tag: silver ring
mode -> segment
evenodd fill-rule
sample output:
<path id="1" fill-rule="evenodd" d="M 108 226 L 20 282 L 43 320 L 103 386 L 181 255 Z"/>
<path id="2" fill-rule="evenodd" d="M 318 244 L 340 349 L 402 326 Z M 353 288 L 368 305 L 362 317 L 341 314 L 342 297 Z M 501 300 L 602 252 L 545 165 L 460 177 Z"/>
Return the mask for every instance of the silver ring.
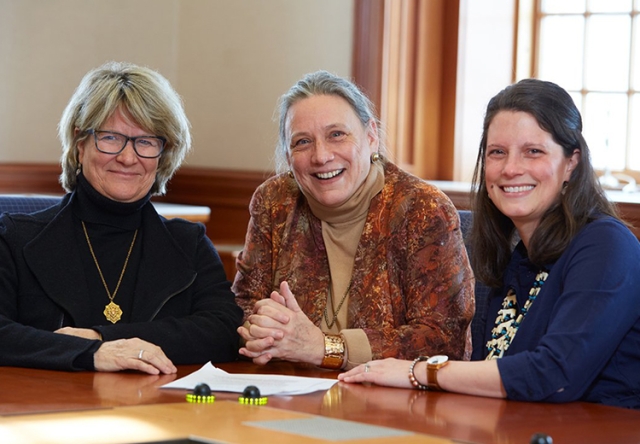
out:
<path id="1" fill-rule="evenodd" d="M 364 368 L 364 372 L 367 373 L 369 372 L 370 368 L 369 364 L 367 364 L 369 363 L 365 364 Z"/>
<path id="2" fill-rule="evenodd" d="M 144 351 L 144 349 L 142 349 L 139 351 L 138 358 L 140 360 L 142 360 L 143 355 Z"/>

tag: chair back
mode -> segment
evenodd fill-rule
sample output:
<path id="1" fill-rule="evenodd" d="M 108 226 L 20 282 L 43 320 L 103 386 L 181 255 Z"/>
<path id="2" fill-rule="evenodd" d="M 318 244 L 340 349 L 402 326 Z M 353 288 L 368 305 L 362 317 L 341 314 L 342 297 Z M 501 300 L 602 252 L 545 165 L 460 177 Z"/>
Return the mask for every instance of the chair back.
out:
<path id="1" fill-rule="evenodd" d="M 50 207 L 59 203 L 62 198 L 54 196 L 32 195 L 18 195 L 8 194 L 4 195 L 0 194 L 0 213 L 8 212 L 9 213 L 30 213 L 42 210 Z"/>
<path id="2" fill-rule="evenodd" d="M 476 310 L 471 324 L 472 336 L 472 341 L 474 349 L 479 346 L 483 346 L 484 340 L 485 319 L 487 319 L 487 312 L 491 288 L 476 280 L 475 289 L 475 296 Z M 473 213 L 468 210 L 459 210 L 460 221 L 460 225 L 468 255 L 471 254 L 468 238 L 473 221 Z"/>

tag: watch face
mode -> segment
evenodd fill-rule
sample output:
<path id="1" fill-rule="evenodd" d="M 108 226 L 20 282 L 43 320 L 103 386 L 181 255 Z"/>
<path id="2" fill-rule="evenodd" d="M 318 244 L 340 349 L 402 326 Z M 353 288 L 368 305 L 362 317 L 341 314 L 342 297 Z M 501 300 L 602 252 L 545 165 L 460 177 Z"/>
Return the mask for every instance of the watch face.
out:
<path id="1" fill-rule="evenodd" d="M 442 355 L 431 356 L 427 361 L 427 364 L 431 364 L 435 365 L 442 364 L 448 361 L 448 356 Z"/>

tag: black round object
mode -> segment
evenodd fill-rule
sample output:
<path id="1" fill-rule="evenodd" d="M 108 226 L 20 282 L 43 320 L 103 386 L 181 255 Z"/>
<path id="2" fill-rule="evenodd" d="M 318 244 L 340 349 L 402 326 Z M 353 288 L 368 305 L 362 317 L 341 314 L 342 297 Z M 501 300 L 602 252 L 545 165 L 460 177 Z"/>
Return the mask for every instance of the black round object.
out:
<path id="1" fill-rule="evenodd" d="M 211 394 L 211 390 L 209 386 L 205 383 L 202 383 L 198 384 L 194 387 L 193 394 L 199 396 L 210 396 Z"/>
<path id="2" fill-rule="evenodd" d="M 553 442 L 552 438 L 548 435 L 541 433 L 536 433 L 531 437 L 530 444 L 553 444 Z"/>
<path id="3" fill-rule="evenodd" d="M 248 385 L 244 390 L 242 396 L 245 398 L 253 399 L 260 398 L 260 391 L 257 386 L 252 385 Z"/>

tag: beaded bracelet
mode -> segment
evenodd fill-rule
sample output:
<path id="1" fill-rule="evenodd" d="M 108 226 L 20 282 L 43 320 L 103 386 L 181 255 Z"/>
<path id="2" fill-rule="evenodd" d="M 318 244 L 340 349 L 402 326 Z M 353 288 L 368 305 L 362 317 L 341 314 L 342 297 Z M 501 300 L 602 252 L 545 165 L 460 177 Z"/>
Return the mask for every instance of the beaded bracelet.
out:
<path id="1" fill-rule="evenodd" d="M 427 356 L 419 356 L 418 358 L 414 359 L 409 368 L 408 377 L 412 386 L 420 390 L 428 390 L 427 386 L 420 383 L 417 379 L 414 372 L 414 368 L 417 363 L 422 361 L 426 361 L 430 358 Z"/>

